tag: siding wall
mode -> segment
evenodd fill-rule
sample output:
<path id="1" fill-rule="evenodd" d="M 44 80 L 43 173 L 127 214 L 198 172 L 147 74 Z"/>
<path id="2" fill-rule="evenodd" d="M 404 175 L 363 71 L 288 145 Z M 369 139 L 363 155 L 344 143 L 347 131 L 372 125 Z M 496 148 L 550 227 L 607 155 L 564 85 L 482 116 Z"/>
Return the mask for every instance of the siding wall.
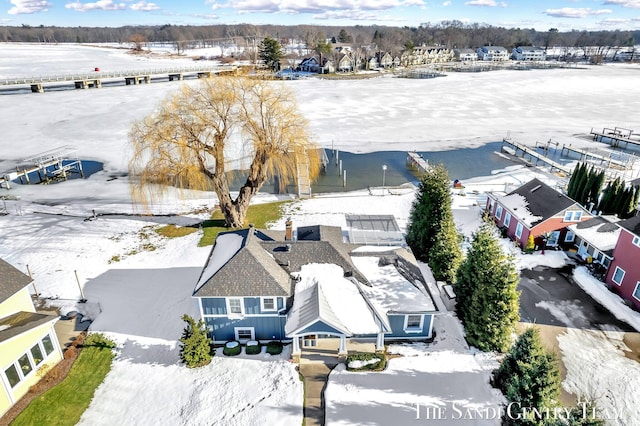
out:
<path id="1" fill-rule="evenodd" d="M 28 312 L 36 312 L 27 286 L 16 293 L 0 304 L 0 319 L 5 317 L 21 311 Z"/>
<path id="2" fill-rule="evenodd" d="M 257 317 L 245 317 L 241 319 L 231 319 L 224 317 L 205 317 L 204 319 L 207 325 L 213 327 L 213 337 L 215 342 L 221 342 L 235 339 L 235 327 L 253 327 L 255 331 L 255 340 L 283 340 L 287 339 L 284 333 L 284 326 L 286 322 L 286 316 L 265 316 Z"/>
<path id="3" fill-rule="evenodd" d="M 392 340 L 395 338 L 408 338 L 406 339 L 415 338 L 427 338 L 431 337 L 431 323 L 433 319 L 433 315 L 428 314 L 424 316 L 422 332 L 418 333 L 407 333 L 404 331 L 405 315 L 388 315 L 389 322 L 392 330 L 391 334 L 385 334 L 385 340 Z"/>
<path id="4" fill-rule="evenodd" d="M 640 259 L 640 248 L 632 243 L 634 236 L 624 228 L 620 234 L 616 247 L 613 253 L 613 259 L 606 275 L 606 283 L 608 284 L 624 298 L 634 303 L 635 306 L 640 309 L 640 302 L 632 296 L 636 286 L 640 278 L 640 264 L 637 259 Z M 625 271 L 624 277 L 620 286 L 613 282 L 612 278 L 616 269 L 616 265 Z"/>
<path id="5" fill-rule="evenodd" d="M 204 315 L 227 315 L 226 304 L 226 299 L 221 297 L 219 298 L 200 298 L 200 301 Z M 275 311 L 267 311 L 263 312 L 261 309 L 261 302 L 259 297 L 245 297 L 243 301 L 245 314 L 255 315 L 256 314 L 262 314 L 273 315 Z M 284 307 L 284 297 L 276 297 L 276 305 L 278 310 L 282 310 Z"/>

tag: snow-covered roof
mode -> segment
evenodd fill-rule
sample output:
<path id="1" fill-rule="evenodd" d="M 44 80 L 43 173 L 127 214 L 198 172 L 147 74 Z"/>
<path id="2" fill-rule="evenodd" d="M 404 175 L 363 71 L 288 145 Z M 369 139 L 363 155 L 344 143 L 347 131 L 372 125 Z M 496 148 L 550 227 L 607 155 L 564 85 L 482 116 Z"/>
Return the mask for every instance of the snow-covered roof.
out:
<path id="1" fill-rule="evenodd" d="M 361 287 L 362 291 L 384 317 L 388 313 L 434 312 L 436 308 L 432 299 L 420 282 L 413 283 L 408 281 L 393 264 L 379 266 L 380 258 L 376 256 L 353 256 L 352 261 L 355 265 L 368 280 L 370 285 Z"/>
<path id="2" fill-rule="evenodd" d="M 586 241 L 591 245 L 601 251 L 606 252 L 614 249 L 619 237 L 621 230 L 619 226 L 614 223 L 614 220 L 603 216 L 598 216 L 591 219 L 575 224 L 569 226 L 568 229 L 572 231 L 579 238 Z"/>
<path id="3" fill-rule="evenodd" d="M 528 227 L 532 227 L 534 222 L 540 221 L 543 217 L 532 214 L 528 207 L 529 204 L 525 197 L 519 194 L 512 193 L 501 197 L 497 197 L 497 200 L 506 208 L 521 222 Z"/>
<path id="4" fill-rule="evenodd" d="M 374 334 L 380 332 L 380 327 L 376 321 L 375 316 L 354 282 L 344 277 L 344 270 L 339 266 L 332 264 L 313 264 L 303 265 L 298 275 L 300 281 L 296 284 L 294 302 L 288 316 L 285 331 L 289 336 L 319 321 L 324 323 L 348 335 L 359 334 Z"/>

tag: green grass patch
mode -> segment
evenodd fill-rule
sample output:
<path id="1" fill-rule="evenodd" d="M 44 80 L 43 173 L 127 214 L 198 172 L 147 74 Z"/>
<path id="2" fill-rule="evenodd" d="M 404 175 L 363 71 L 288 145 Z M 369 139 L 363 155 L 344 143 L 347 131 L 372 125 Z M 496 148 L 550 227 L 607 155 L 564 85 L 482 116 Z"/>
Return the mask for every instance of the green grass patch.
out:
<path id="1" fill-rule="evenodd" d="M 281 218 L 282 214 L 282 208 L 291 201 L 288 200 L 269 203 L 253 205 L 249 206 L 245 220 L 245 225 L 253 224 L 257 228 L 266 228 L 267 223 L 275 221 Z M 202 222 L 202 226 L 204 233 L 198 244 L 201 247 L 212 245 L 220 232 L 228 231 L 231 229 L 224 227 L 224 217 L 219 209 L 212 214 L 211 219 Z"/>
<path id="2" fill-rule="evenodd" d="M 347 371 L 381 371 L 385 369 L 386 363 L 386 358 L 385 354 L 381 353 L 358 353 L 354 354 L 349 354 L 346 359 Z M 365 363 L 364 365 L 357 367 L 350 367 L 350 363 L 353 361 L 360 361 Z"/>
<path id="3" fill-rule="evenodd" d="M 82 415 L 89 405 L 94 395 L 96 388 L 100 385 L 111 368 L 111 363 L 114 356 L 112 349 L 113 343 L 103 336 L 94 338 L 93 345 L 89 338 L 85 342 L 84 347 L 66 377 L 61 383 L 34 399 L 11 424 L 16 426 L 47 425 L 74 425 L 78 423 Z"/>
<path id="4" fill-rule="evenodd" d="M 197 229 L 193 227 L 179 227 L 175 225 L 171 224 L 156 229 L 157 234 L 169 238 L 176 238 L 185 236 L 193 233 L 197 231 Z"/>

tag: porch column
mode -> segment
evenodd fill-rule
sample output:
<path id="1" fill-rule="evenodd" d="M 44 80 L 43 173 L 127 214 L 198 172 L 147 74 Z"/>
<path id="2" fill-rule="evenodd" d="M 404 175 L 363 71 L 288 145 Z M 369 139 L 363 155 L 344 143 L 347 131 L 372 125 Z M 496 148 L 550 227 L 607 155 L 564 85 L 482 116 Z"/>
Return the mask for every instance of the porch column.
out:
<path id="1" fill-rule="evenodd" d="M 292 355 L 300 355 L 301 353 L 299 338 L 298 336 L 293 336 L 293 344 Z"/>
<path id="2" fill-rule="evenodd" d="M 384 334 L 383 332 L 379 332 L 377 335 L 376 344 L 376 351 L 384 351 Z"/>
<path id="3" fill-rule="evenodd" d="M 346 343 L 346 336 L 344 335 L 340 335 L 340 343 L 338 355 L 345 355 L 347 354 Z"/>

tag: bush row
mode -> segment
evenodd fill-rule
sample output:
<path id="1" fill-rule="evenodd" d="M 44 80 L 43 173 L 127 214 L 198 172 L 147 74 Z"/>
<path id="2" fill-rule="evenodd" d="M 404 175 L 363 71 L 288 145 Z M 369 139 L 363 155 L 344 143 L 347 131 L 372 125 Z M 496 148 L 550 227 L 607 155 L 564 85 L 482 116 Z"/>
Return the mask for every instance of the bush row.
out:
<path id="1" fill-rule="evenodd" d="M 235 356 L 241 353 L 242 347 L 240 343 L 236 341 L 230 341 L 225 344 L 223 350 L 223 354 L 227 356 Z M 248 355 L 255 355 L 261 353 L 262 347 L 263 345 L 256 341 L 249 341 L 245 346 L 245 353 Z M 283 349 L 283 343 L 275 341 L 271 341 L 266 344 L 266 352 L 271 355 L 277 355 L 281 353 Z"/>

